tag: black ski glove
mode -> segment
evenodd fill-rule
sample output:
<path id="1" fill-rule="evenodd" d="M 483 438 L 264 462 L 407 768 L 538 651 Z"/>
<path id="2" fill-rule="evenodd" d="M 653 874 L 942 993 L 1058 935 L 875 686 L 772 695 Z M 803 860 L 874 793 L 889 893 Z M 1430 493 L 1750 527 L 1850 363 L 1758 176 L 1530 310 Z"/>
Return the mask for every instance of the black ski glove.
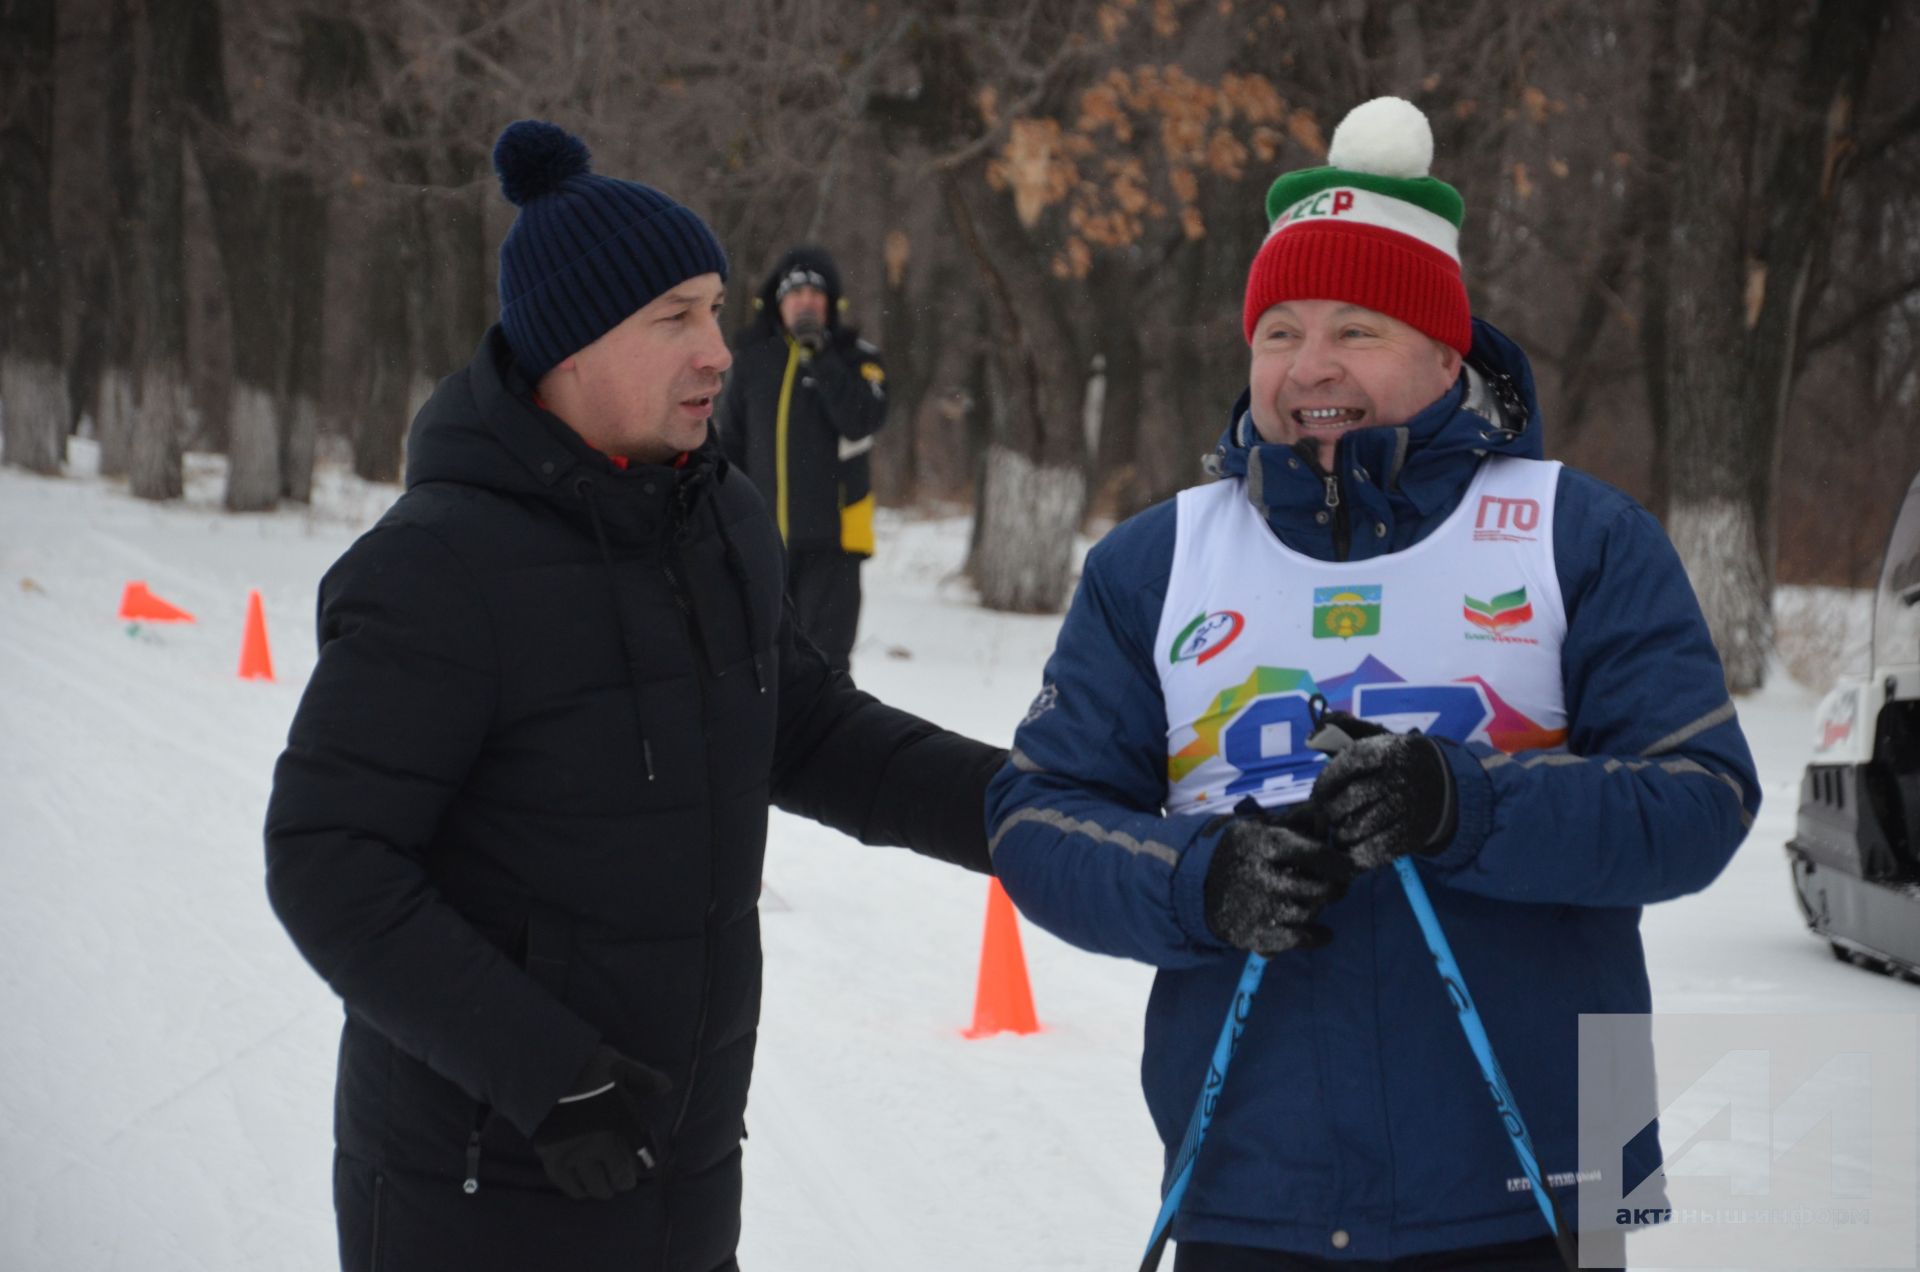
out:
<path id="1" fill-rule="evenodd" d="M 1325 714 L 1307 744 L 1333 756 L 1316 781 L 1311 801 L 1323 810 L 1328 821 L 1332 846 L 1349 860 L 1356 871 L 1371 870 L 1408 854 L 1434 855 L 1446 848 L 1456 831 L 1458 812 L 1454 780 L 1441 744 L 1419 733 L 1397 734 L 1343 712 Z"/>
<path id="2" fill-rule="evenodd" d="M 1298 948 L 1320 948 L 1331 939 L 1331 930 L 1314 921 L 1323 909 L 1344 895 L 1353 871 L 1347 860 L 1326 847 L 1326 824 L 1316 808 L 1304 802 L 1270 814 L 1249 798 L 1243 802 L 1222 830 L 1203 885 L 1206 920 L 1214 935 L 1231 946 L 1270 955 Z"/>
<path id="3" fill-rule="evenodd" d="M 646 1112 L 647 1099 L 669 1092 L 673 1083 L 663 1074 L 601 1044 L 573 1085 L 573 1094 L 562 1097 L 537 1128 L 531 1140 L 551 1181 L 570 1198 L 605 1200 L 636 1186 L 642 1174 L 655 1168 L 656 1160 Z"/>

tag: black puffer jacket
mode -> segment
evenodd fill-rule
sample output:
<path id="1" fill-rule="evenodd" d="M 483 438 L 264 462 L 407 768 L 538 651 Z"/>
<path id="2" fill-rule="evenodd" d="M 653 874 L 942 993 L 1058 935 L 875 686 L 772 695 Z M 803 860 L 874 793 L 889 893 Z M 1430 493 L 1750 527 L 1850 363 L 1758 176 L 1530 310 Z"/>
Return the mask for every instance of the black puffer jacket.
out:
<path id="1" fill-rule="evenodd" d="M 571 1267 L 724 1267 L 737 1235 L 739 1156 L 762 978 L 757 903 L 770 801 L 872 842 L 895 843 L 985 871 L 982 795 L 1003 754 L 878 703 L 824 665 L 783 617 L 781 545 L 759 497 L 709 444 L 682 466 L 618 469 L 527 399 L 496 328 L 468 368 L 443 381 L 413 427 L 406 495 L 328 573 L 320 590 L 320 657 L 277 769 L 266 826 L 271 903 L 304 954 L 347 1004 L 335 1113 L 342 1159 L 409 1181 L 386 1194 L 439 1213 L 383 1216 L 386 1266 L 439 1266 L 439 1252 L 391 1247 L 396 1230 L 501 1221 L 524 1205 L 531 1230 L 558 1198 L 529 1147 L 528 1138 L 602 1040 L 671 1076 L 675 1089 L 655 1107 L 656 1138 L 667 1147 L 659 1180 L 583 1216 L 589 1224 L 619 1213 L 617 1249 L 573 1254 Z M 461 1267 L 519 1267 L 528 1252 L 496 1247 Z"/>
<path id="2" fill-rule="evenodd" d="M 756 300 L 756 316 L 733 340 L 734 363 L 716 415 L 727 456 L 749 475 L 772 511 L 788 546 L 799 551 L 841 549 L 860 556 L 873 555 L 872 437 L 885 424 L 887 408 L 885 367 L 879 350 L 841 322 L 839 275 L 830 257 L 821 249 L 802 246 L 787 252 L 765 279 Z M 791 340 L 779 317 L 777 291 L 780 280 L 798 266 L 822 277 L 827 295 L 827 345 L 818 355 L 809 355 Z"/>

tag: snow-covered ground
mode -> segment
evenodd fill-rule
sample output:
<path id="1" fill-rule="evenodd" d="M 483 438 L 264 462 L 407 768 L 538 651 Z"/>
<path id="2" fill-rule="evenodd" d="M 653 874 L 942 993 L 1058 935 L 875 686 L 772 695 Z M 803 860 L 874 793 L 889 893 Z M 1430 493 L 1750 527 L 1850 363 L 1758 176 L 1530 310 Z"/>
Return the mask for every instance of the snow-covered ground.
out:
<path id="1" fill-rule="evenodd" d="M 219 511 L 219 462 L 194 455 L 185 502 L 153 507 L 89 476 L 82 443 L 70 479 L 46 480 L 0 469 L 0 1270 L 322 1269 L 332 1266 L 329 1100 L 340 1009 L 278 929 L 264 899 L 259 831 L 273 762 L 314 657 L 311 606 L 319 574 L 395 494 L 325 471 L 314 509 L 238 517 Z M 1159 1151 L 1138 1093 L 1136 1072 L 1147 969 L 1080 953 L 1027 926 L 1023 936 L 1044 1032 L 967 1042 L 986 886 L 978 879 L 776 814 L 767 873 L 767 1003 L 749 1124 L 744 1266 L 765 1272 L 1011 1268 L 1108 1270 L 1134 1266 L 1157 1199 Z M 1816 695 L 1780 677 L 1739 708 L 1765 778 L 1766 805 L 1745 850 L 1707 893 L 1650 910 L 1644 924 L 1658 1007 L 1669 1012 L 1916 1012 L 1920 989 L 1837 964 L 1801 927 L 1783 864 Z M 986 739 L 1005 742 L 1033 693 L 1058 620 L 984 613 L 953 575 L 967 540 L 964 520 L 885 519 L 854 670 L 881 697 Z M 122 585 L 135 578 L 199 616 L 197 625 L 130 631 L 114 617 Z M 248 589 L 263 592 L 279 681 L 268 685 L 235 677 Z"/>

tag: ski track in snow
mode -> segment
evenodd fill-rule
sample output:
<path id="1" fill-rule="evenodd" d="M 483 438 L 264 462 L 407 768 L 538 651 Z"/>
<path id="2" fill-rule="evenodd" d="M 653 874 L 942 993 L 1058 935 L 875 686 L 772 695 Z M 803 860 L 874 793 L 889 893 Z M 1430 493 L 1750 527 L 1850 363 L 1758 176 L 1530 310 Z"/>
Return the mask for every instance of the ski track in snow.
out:
<path id="1" fill-rule="evenodd" d="M 274 761 L 313 659 L 311 615 L 319 575 L 395 494 L 323 469 L 314 508 L 240 517 L 220 511 L 218 462 L 192 455 L 185 501 L 154 507 L 88 475 L 90 451 L 76 443 L 75 478 L 55 482 L 0 469 L 0 872 L 0 934 L 0 1266 L 5 1272 L 332 1268 L 330 1094 L 340 1009 L 286 940 L 265 901 L 259 831 Z M 753 1272 L 961 1272 L 982 1266 L 1072 1270 L 1134 1267 L 1157 1203 L 1160 1150 L 1137 1089 L 1140 1034 L 1150 969 L 1082 953 L 1022 925 L 1043 1033 L 966 1041 L 984 908 L 983 881 L 900 852 L 868 848 L 776 811 L 767 865 L 765 1014 L 748 1124 L 743 1265 Z M 1920 989 L 1838 964 L 1802 929 L 1780 845 L 1790 834 L 1816 697 L 1781 676 L 1740 709 L 1761 766 L 1766 803 L 1746 847 L 1708 892 L 1648 910 L 1644 929 L 1658 1009 L 1669 1012 L 1884 1012 L 1920 1011 Z M 1037 688 L 1058 619 L 985 614 L 954 575 L 966 544 L 966 522 L 885 516 L 854 667 L 864 688 L 955 728 L 1004 743 Z M 242 683 L 235 675 L 247 588 L 263 591 L 279 683 Z M 198 614 L 197 625 L 127 632 L 113 614 L 130 578 Z"/>

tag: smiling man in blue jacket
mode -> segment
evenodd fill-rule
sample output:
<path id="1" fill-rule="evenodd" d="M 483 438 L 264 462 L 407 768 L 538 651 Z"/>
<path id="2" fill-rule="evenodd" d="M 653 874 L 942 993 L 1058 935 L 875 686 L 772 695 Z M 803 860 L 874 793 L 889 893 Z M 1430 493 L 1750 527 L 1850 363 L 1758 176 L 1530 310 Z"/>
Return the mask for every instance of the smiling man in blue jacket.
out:
<path id="1" fill-rule="evenodd" d="M 1726 865 L 1758 810 L 1757 777 L 1704 622 L 1676 555 L 1655 520 L 1624 494 L 1542 457 L 1541 425 L 1525 355 L 1469 311 L 1457 257 L 1460 195 L 1428 174 L 1433 140 L 1424 115 L 1389 97 L 1358 107 L 1335 134 L 1327 166 L 1282 175 L 1267 197 L 1272 231 L 1251 267 L 1245 302 L 1250 381 L 1209 464 L 1219 479 L 1130 519 L 1093 550 L 1036 700 L 987 801 L 996 872 L 1026 915 L 1076 945 L 1156 965 L 1141 1074 L 1149 1106 L 1170 1158 L 1184 1132 L 1247 950 L 1272 956 L 1174 1229 L 1177 1272 L 1344 1268 L 1558 1268 L 1562 1265 L 1390 863 L 1411 857 L 1427 886 L 1565 1214 L 1576 1182 L 1578 1016 L 1651 1010 L 1639 925 L 1641 906 L 1703 889 Z M 1378 726 L 1331 763 L 1307 746 L 1316 698 Z M 1636 1142 L 1629 1169 L 1652 1170 L 1657 1148 Z"/>

